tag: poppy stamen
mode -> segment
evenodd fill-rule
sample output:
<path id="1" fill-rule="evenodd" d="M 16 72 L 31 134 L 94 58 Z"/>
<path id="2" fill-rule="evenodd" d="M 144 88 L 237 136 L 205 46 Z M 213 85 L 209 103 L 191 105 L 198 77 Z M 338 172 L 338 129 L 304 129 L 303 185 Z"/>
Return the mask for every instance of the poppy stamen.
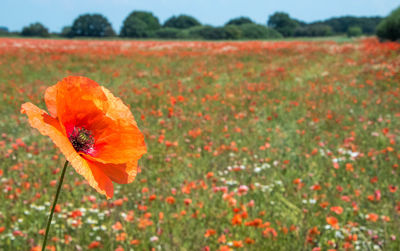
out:
<path id="1" fill-rule="evenodd" d="M 93 149 L 94 142 L 94 138 L 91 132 L 91 131 L 88 130 L 82 127 L 74 127 L 72 133 L 70 133 L 69 137 L 68 137 L 75 150 L 78 152 L 82 152 L 87 153 L 91 150 Z"/>

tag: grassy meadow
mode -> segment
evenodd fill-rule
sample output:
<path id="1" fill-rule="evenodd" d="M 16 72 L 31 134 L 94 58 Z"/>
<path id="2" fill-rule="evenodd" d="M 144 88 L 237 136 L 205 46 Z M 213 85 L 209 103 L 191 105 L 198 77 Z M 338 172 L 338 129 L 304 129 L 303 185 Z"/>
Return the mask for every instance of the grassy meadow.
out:
<path id="1" fill-rule="evenodd" d="M 10 38 L 0 38 L 0 250 L 36 250 L 42 242 L 47 219 L 65 158 L 48 138 L 29 126 L 26 115 L 20 114 L 21 103 L 31 102 L 45 110 L 44 90 L 67 76 L 78 75 L 89 77 L 110 90 L 130 107 L 145 138 L 148 151 L 139 162 L 140 169 L 135 181 L 125 185 L 114 184 L 114 197 L 109 200 L 99 194 L 69 165 L 50 233 L 47 250 L 326 250 L 400 250 L 400 43 L 380 43 L 372 38 L 344 42 L 326 41 L 290 41 L 218 42 L 50 40 Z"/>

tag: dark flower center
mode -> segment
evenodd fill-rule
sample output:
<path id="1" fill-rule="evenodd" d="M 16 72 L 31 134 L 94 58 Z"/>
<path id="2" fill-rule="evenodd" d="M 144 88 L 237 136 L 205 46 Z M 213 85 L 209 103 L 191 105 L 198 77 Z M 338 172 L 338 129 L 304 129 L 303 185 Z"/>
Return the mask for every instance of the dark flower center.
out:
<path id="1" fill-rule="evenodd" d="M 69 137 L 68 137 L 75 150 L 78 152 L 82 152 L 87 153 L 91 150 L 93 149 L 94 141 L 94 137 L 93 137 L 91 132 L 88 130 L 82 127 L 74 127 L 73 131 L 70 133 Z"/>

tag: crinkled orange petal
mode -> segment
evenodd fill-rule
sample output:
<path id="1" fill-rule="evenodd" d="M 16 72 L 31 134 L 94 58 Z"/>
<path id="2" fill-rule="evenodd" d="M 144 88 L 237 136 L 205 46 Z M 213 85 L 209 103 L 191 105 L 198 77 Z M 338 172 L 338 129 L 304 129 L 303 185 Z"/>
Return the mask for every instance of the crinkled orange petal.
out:
<path id="1" fill-rule="evenodd" d="M 105 88 L 100 87 L 96 82 L 84 77 L 68 77 L 56 84 L 56 96 L 57 114 L 61 124 L 68 136 L 72 131 L 74 127 L 82 127 L 88 130 L 93 134 L 95 142 L 94 149 L 91 154 L 98 162 L 120 164 L 139 159 L 146 152 L 146 148 L 143 135 L 138 128 L 133 116 L 128 107 L 126 107 L 120 99 L 115 97 Z M 50 94 L 55 91 L 50 89 L 48 93 Z M 49 97 L 49 102 L 51 107 L 52 100 Z"/>
<path id="2" fill-rule="evenodd" d="M 96 189 L 100 193 L 106 195 L 108 198 L 112 197 L 113 192 L 111 180 L 95 165 L 89 165 L 88 161 L 81 157 L 75 150 L 64 133 L 58 120 L 48 115 L 47 113 L 31 103 L 26 103 L 21 106 L 21 113 L 27 114 L 31 126 L 39 130 L 40 133 L 44 135 L 49 136 L 52 140 L 65 156 L 66 158 L 71 164 L 74 169 L 88 181 L 89 185 Z"/>
<path id="3" fill-rule="evenodd" d="M 45 92 L 45 97 L 44 97 L 47 108 L 47 109 L 52 117 L 57 118 L 57 104 L 56 99 L 57 93 L 57 89 L 56 85 L 55 85 L 48 87 Z"/>
<path id="4" fill-rule="evenodd" d="M 121 164 L 105 164 L 98 162 L 97 162 L 90 156 L 84 155 L 84 157 L 96 164 L 97 167 L 107 176 L 114 182 L 121 184 L 126 184 L 130 183 L 134 181 L 137 174 L 137 167 L 138 161 L 136 160 Z"/>
<path id="5" fill-rule="evenodd" d="M 136 126 L 137 125 L 133 115 L 132 114 L 129 108 L 124 104 L 120 98 L 114 96 L 107 88 L 103 87 L 101 87 L 103 91 L 107 98 L 107 100 L 109 104 L 110 109 L 108 109 L 106 115 L 111 118 L 111 119 L 116 120 L 122 119 L 128 123 Z"/>
<path id="6" fill-rule="evenodd" d="M 94 81 L 85 77 L 67 77 L 56 84 L 56 97 L 57 115 L 61 124 L 65 128 L 67 133 L 68 133 L 72 130 L 74 126 L 79 126 L 86 127 L 89 125 L 95 124 L 104 117 L 104 113 L 108 108 L 107 98 L 99 85 Z"/>
<path id="7" fill-rule="evenodd" d="M 143 135 L 137 126 L 136 122 L 130 110 L 120 99 L 115 97 L 110 91 L 103 87 L 101 87 L 108 100 L 108 108 L 106 112 L 106 119 L 103 120 L 104 124 L 98 123 L 96 124 L 90 129 L 95 136 L 96 143 L 95 144 L 95 152 L 92 156 L 96 158 L 99 162 L 108 163 L 113 163 L 117 164 L 139 159 L 147 151 Z M 105 122 L 108 118 L 109 122 Z"/>
<path id="8" fill-rule="evenodd" d="M 87 161 L 87 162 L 92 172 L 93 176 L 97 183 L 97 185 L 96 190 L 100 193 L 105 195 L 108 199 L 113 197 L 113 184 L 111 180 L 99 166 L 99 163 L 88 160 Z"/>
<path id="9" fill-rule="evenodd" d="M 136 126 L 128 125 L 121 121 L 115 121 L 104 127 L 99 127 L 100 123 L 95 124 L 95 126 L 88 129 L 93 133 L 95 140 L 94 148 L 95 150 L 92 155 L 98 161 L 104 163 L 112 163 L 119 164 L 138 159 L 146 152 L 146 146 L 144 140 L 144 136 Z"/>

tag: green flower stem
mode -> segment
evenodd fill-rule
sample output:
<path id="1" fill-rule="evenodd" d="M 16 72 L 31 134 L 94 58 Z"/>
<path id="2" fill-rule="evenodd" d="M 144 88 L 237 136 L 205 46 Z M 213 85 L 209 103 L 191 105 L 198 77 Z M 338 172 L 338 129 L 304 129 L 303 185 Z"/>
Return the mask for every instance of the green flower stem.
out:
<path id="1" fill-rule="evenodd" d="M 59 182 L 55 198 L 53 204 L 51 212 L 48 220 L 45 234 L 42 246 L 42 251 L 44 251 L 46 247 L 46 244 L 49 231 L 53 215 L 61 189 L 63 181 L 67 167 L 69 162 L 67 161 L 66 161 L 63 168 Z"/>

